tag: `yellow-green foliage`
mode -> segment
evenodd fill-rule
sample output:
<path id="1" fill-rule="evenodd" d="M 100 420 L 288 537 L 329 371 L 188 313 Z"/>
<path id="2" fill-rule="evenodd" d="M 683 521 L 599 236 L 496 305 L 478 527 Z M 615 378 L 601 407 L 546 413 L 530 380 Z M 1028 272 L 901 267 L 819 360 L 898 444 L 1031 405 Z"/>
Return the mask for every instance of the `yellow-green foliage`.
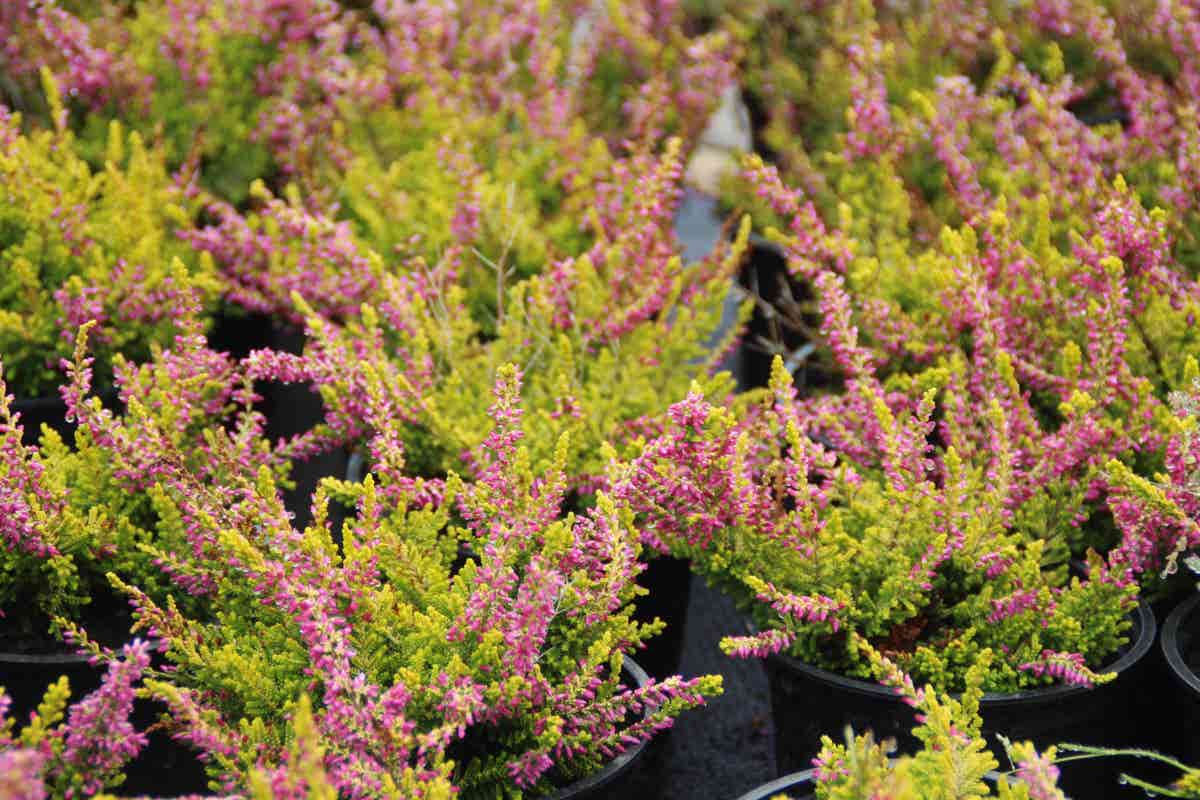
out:
<path id="1" fill-rule="evenodd" d="M 72 353 L 72 331 L 88 319 L 100 320 L 94 336 L 102 376 L 107 379 L 110 355 L 122 352 L 133 358 L 146 358 L 153 343 L 166 343 L 173 332 L 174 299 L 195 288 L 207 304 L 214 300 L 219 286 L 210 260 L 194 255 L 175 233 L 191 223 L 197 207 L 169 178 L 161 150 L 147 147 L 137 133 L 126 134 L 116 122 L 109 128 L 103 169 L 93 171 L 74 151 L 74 136 L 64 129 L 20 133 L 20 117 L 14 116 L 0 120 L 0 346 L 10 387 L 20 397 L 54 394 L 61 359 Z"/>
<path id="2" fill-rule="evenodd" d="M 354 155 L 336 184 L 344 216 L 352 220 L 362 242 L 392 262 L 418 257 L 433 266 L 454 253 L 459 284 L 468 288 L 470 314 L 491 329 L 499 292 L 512 283 L 547 269 L 555 260 L 582 252 L 592 242 L 583 224 L 594 181 L 613 162 L 602 140 L 593 139 L 584 161 L 560 141 L 533 133 L 515 114 L 465 111 L 436 102 L 437 97 L 426 89 L 422 102 L 407 108 L 371 108 L 346 129 Z M 578 189 L 569 193 L 565 187 L 568 169 Z M 580 125 L 576 127 L 579 146 L 588 141 Z"/>
<path id="3" fill-rule="evenodd" d="M 534 464 L 547 464 L 563 434 L 570 434 L 566 473 L 584 489 L 589 478 L 603 474 L 606 460 L 600 449 L 606 441 L 620 446 L 639 434 L 636 425 L 664 411 L 668 401 L 698 379 L 706 397 L 721 398 L 733 389 L 729 373 L 708 374 L 721 343 L 711 341 L 719 329 L 728 293 L 728 279 L 736 269 L 745 245 L 746 230 L 722 260 L 685 264 L 674 256 L 661 272 L 647 272 L 628 298 L 615 291 L 612 276 L 634 257 L 622 241 L 608 243 L 596 264 L 587 254 L 572 261 L 572 287 L 562 293 L 563 274 L 535 275 L 505 288 L 494 327 L 479 323 L 468 312 L 471 292 L 455 284 L 429 297 L 392 297 L 391 308 L 403 308 L 401 329 L 394 314 L 386 319 L 370 307 L 341 329 L 311 317 L 315 354 L 332 354 L 335 362 L 357 361 L 353 376 L 337 370 L 320 389 L 327 407 L 342 408 L 366 390 L 393 397 L 406 417 L 407 458 L 416 474 L 437 478 L 452 470 L 472 470 L 459 458 L 481 443 L 494 422 L 489 415 L 490 389 L 502 364 L 517 364 L 523 375 L 524 428 Z M 636 302 L 662 286 L 670 287 L 664 304 L 651 318 L 633 324 L 619 334 L 606 335 L 603 327 L 631 312 Z M 561 297 L 569 298 L 570 323 L 564 324 Z"/>
<path id="4" fill-rule="evenodd" d="M 1050 780 L 1033 787 L 1021 780 L 1010 781 L 1007 776 L 993 773 L 999 765 L 982 736 L 979 709 L 984 677 L 992 660 L 990 652 L 985 651 L 968 671 L 965 691 L 957 698 L 936 692 L 930 685 L 918 692 L 888 661 L 875 652 L 871 657 L 876 676 L 900 688 L 922 717 L 912 731 L 922 745 L 916 753 L 894 753 L 889 744 L 876 742 L 869 731 L 857 736 L 847 728 L 845 744 L 836 744 L 827 736 L 823 738 L 823 748 L 817 759 L 817 800 L 868 800 L 882 796 L 894 800 L 980 800 L 989 796 L 1017 800 L 1063 798 Z M 1013 764 L 1032 764 L 1036 760 L 1054 761 L 1054 747 L 1039 755 L 1028 742 L 1007 745 Z"/>

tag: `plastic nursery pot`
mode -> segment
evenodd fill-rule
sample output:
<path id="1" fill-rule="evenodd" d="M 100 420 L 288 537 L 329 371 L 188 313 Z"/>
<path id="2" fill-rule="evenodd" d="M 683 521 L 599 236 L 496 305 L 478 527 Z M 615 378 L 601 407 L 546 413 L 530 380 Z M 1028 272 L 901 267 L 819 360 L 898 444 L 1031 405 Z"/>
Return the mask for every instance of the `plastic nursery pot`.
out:
<path id="1" fill-rule="evenodd" d="M 750 240 L 749 251 L 739 278 L 742 287 L 756 299 L 752 316 L 739 343 L 737 376 L 739 388 L 744 390 L 768 386 L 771 367 L 775 355 L 781 355 L 798 389 L 826 387 L 834 380 L 828 369 L 815 359 L 816 348 L 809 334 L 819 326 L 819 318 L 808 308 L 814 295 L 808 285 L 790 274 L 784 252 L 778 245 L 760 236 L 753 235 Z"/>
<path id="2" fill-rule="evenodd" d="M 40 701 L 48 686 L 64 675 L 68 678 L 71 691 L 70 702 L 76 702 L 99 686 L 104 668 L 91 665 L 86 656 L 69 652 L 42 654 L 7 652 L 0 650 L 0 684 L 12 700 L 9 716 L 23 726 Z M 126 767 L 124 783 L 112 793 L 119 797 L 162 796 L 177 796 L 205 792 L 208 786 L 204 769 L 195 752 L 171 739 L 165 732 L 156 730 L 149 733 L 147 743 L 139 755 Z M 132 718 L 136 730 L 145 731 L 158 720 L 162 707 L 148 700 L 135 700 Z"/>
<path id="3" fill-rule="evenodd" d="M 691 589 L 692 573 L 688 561 L 668 556 L 659 555 L 648 558 L 646 569 L 638 576 L 637 583 L 648 590 L 648 594 L 636 599 L 634 616 L 640 622 L 650 622 L 657 617 L 666 624 L 665 629 L 646 643 L 646 647 L 638 653 L 638 661 L 651 676 L 661 679 L 677 673 L 681 662 Z"/>
<path id="4" fill-rule="evenodd" d="M 1055 686 L 1005 694 L 987 692 L 980 703 L 985 738 L 1001 763 L 1007 763 L 996 733 L 1015 741 L 1030 740 L 1039 748 L 1064 742 L 1109 746 L 1131 746 L 1140 743 L 1141 733 L 1133 723 L 1140 700 L 1138 671 L 1156 635 L 1156 620 L 1148 605 L 1142 602 L 1131 614 L 1130 642 L 1099 672 L 1117 672 L 1117 679 L 1092 689 L 1076 686 Z M 819 751 L 822 734 L 839 741 L 847 724 L 857 733 L 873 730 L 877 739 L 895 738 L 902 752 L 919 747 L 911 733 L 913 713 L 891 690 L 875 683 L 839 675 L 784 655 L 774 655 L 766 661 L 776 735 L 776 764 L 781 773 L 808 766 Z M 1082 797 L 1119 797 L 1118 777 L 1129 765 L 1114 759 L 1091 759 L 1073 764 L 1069 774 L 1065 771 L 1062 784 L 1068 795 Z"/>
<path id="5" fill-rule="evenodd" d="M 648 794 L 644 781 L 645 776 L 639 775 L 637 767 L 643 759 L 647 744 L 643 742 L 622 752 L 598 771 L 548 795 L 544 800 L 627 800 L 632 797 L 642 797 L 657 796 L 657 793 Z M 639 688 L 649 682 L 649 676 L 638 663 L 625 656 L 622 668 L 628 682 Z"/>
<path id="6" fill-rule="evenodd" d="M 740 796 L 737 800 L 769 800 L 779 794 L 783 794 L 794 800 L 812 800 L 815 786 L 813 778 L 813 769 L 791 773 L 773 781 L 759 786 Z"/>
<path id="7" fill-rule="evenodd" d="M 35 446 L 40 437 L 42 426 L 45 425 L 54 430 L 66 441 L 72 441 L 76 424 L 66 422 L 66 404 L 60 397 L 48 396 L 24 399 L 17 399 L 12 403 L 11 410 L 20 414 L 19 424 L 23 427 L 22 444 L 28 446 Z"/>
<path id="8" fill-rule="evenodd" d="M 1178 721 L 1174 746 L 1163 748 L 1181 751 L 1174 753 L 1188 763 L 1197 763 L 1200 759 L 1200 594 L 1196 594 L 1178 605 L 1167 618 L 1162 630 L 1161 648 L 1167 664 L 1179 690 L 1173 697 L 1175 702 L 1165 713 L 1161 707 L 1158 713 L 1160 723 L 1169 722 L 1172 717 Z M 1162 720 L 1164 712 L 1168 719 Z"/>
<path id="9" fill-rule="evenodd" d="M 312 386 L 301 384 L 284 384 L 272 383 L 265 386 L 261 392 L 268 407 L 266 434 L 272 441 L 294 437 L 310 430 L 323 421 L 325 412 L 321 398 Z M 285 505 L 292 514 L 297 527 L 303 528 L 311 521 L 310 502 L 317 485 L 323 477 L 345 475 L 349 456 L 342 448 L 303 460 L 293 458 L 291 474 L 295 487 L 283 493 Z M 270 334 L 269 346 L 275 350 L 297 354 L 302 353 L 305 339 L 302 332 L 273 327 Z"/>

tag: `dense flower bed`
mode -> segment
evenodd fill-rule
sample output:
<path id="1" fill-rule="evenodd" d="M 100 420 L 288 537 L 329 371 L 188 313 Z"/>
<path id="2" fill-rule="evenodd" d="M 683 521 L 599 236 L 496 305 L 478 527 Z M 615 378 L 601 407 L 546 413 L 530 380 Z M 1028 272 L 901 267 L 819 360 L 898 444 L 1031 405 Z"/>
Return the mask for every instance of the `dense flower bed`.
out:
<path id="1" fill-rule="evenodd" d="M 1005 742 L 1014 782 L 984 780 L 999 765 L 982 733 L 981 696 L 1130 680 L 1104 670 L 1125 647 L 1139 602 L 1177 596 L 1200 539 L 1199 367 L 1200 9 L 1187 2 L 872 3 L 867 0 L 732 4 L 641 1 L 62 0 L 0 7 L 0 687 L 8 663 L 93 663 L 91 692 L 48 670 L 36 691 L 0 690 L 0 797 L 89 797 L 136 779 L 158 736 L 207 775 L 186 791 L 255 798 L 540 798 L 596 775 L 722 692 L 719 676 L 640 675 L 628 667 L 677 621 L 647 617 L 638 601 L 673 590 L 647 578 L 653 559 L 678 558 L 745 608 L 753 630 L 731 630 L 721 649 L 744 659 L 786 654 L 839 676 L 880 681 L 917 714 L 918 751 L 897 759 L 865 730 L 813 753 L 818 797 L 1060 797 L 1056 748 Z M 756 304 L 735 288 L 752 250 L 773 242 L 802 298 L 799 337 L 827 380 L 808 386 L 776 359 L 769 386 L 743 388 L 719 368 Z M 687 164 L 720 97 L 737 81 L 756 109 L 757 148 L 722 186 L 729 220 L 712 254 L 688 260 L 673 230 Z M 353 455 L 363 474 L 326 474 L 303 510 L 285 504 L 302 471 L 330 454 Z M 281 384 L 312 389 L 321 410 L 286 438 L 268 435 L 292 404 Z M 60 402 L 59 425 L 28 431 L 22 418 Z M 1195 798 L 1198 771 L 1186 771 L 1173 790 Z M 722 328 L 730 297 L 741 300 L 731 333 Z"/>

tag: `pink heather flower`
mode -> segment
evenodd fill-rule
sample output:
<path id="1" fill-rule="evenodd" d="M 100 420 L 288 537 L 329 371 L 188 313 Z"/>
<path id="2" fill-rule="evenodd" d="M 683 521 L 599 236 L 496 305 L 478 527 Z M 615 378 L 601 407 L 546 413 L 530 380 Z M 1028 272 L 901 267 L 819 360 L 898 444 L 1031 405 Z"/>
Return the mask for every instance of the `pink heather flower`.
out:
<path id="1" fill-rule="evenodd" d="M 788 631 L 779 629 L 770 629 L 747 636 L 725 637 L 721 644 L 722 648 L 727 654 L 740 658 L 762 658 L 779 653 L 790 647 L 795 640 L 796 636 Z"/>
<path id="2" fill-rule="evenodd" d="M 992 600 L 993 610 L 988 617 L 988 622 L 994 624 L 1017 615 L 1031 608 L 1037 608 L 1039 601 L 1039 593 L 1034 590 L 1017 591 L 1006 597 Z"/>
<path id="3" fill-rule="evenodd" d="M 1018 762 L 1016 773 L 1018 778 L 1028 789 L 1031 800 L 1065 800 L 1065 795 L 1058 787 L 1057 783 L 1060 773 L 1059 768 L 1045 755 L 1035 754 Z"/>
<path id="4" fill-rule="evenodd" d="M 828 622 L 833 632 L 838 632 L 839 622 L 835 613 L 846 606 L 845 604 L 824 596 L 798 596 L 778 590 L 768 582 L 764 591 L 759 592 L 758 599 L 769 604 L 777 613 L 796 620 L 815 624 Z"/>
<path id="5" fill-rule="evenodd" d="M 1017 669 L 1030 672 L 1038 676 L 1048 676 L 1066 683 L 1091 688 L 1095 682 L 1095 674 L 1087 667 L 1083 656 L 1077 653 L 1063 653 L 1044 649 L 1037 661 L 1020 664 Z"/>
<path id="6" fill-rule="evenodd" d="M 69 712 L 63 748 L 60 757 L 62 763 L 53 770 L 58 774 L 66 774 L 73 771 L 82 774 L 92 773 L 92 777 L 84 782 L 82 791 L 92 795 L 104 787 L 103 775 L 117 773 L 124 764 L 133 759 L 148 742 L 145 734 L 135 730 L 130 720 L 134 699 L 134 686 L 150 663 L 148 644 L 139 639 L 123 647 L 123 658 L 111 662 L 99 689 L 71 707 Z"/>
<path id="7" fill-rule="evenodd" d="M 11 746 L 7 749 L 0 750 L 0 796 L 14 800 L 47 800 L 49 795 L 43 776 L 46 758 L 41 752 L 31 749 Z"/>

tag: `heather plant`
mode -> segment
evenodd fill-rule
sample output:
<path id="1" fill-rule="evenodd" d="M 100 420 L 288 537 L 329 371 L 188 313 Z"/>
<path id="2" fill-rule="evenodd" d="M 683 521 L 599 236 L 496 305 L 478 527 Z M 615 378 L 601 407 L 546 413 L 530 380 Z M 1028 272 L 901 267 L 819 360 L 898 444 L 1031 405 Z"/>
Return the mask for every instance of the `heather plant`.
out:
<path id="1" fill-rule="evenodd" d="M 936 692 L 932 686 L 919 687 L 890 660 L 864 645 L 876 677 L 916 711 L 917 726 L 912 730 L 922 747 L 917 753 L 895 755 L 889 744 L 876 742 L 870 732 L 856 736 L 848 730 L 845 744 L 836 744 L 826 735 L 821 752 L 815 760 L 816 797 L 822 800 L 920 800 L 993 797 L 1029 800 L 1066 800 L 1057 784 L 1059 769 L 1055 764 L 1056 750 L 1052 747 L 1039 754 L 1030 743 L 1003 743 L 1014 768 L 1010 774 L 996 775 L 998 763 L 983 739 L 979 710 L 982 688 L 991 660 L 991 652 L 981 653 L 978 661 L 967 670 L 965 689 L 960 697 L 949 697 Z"/>
<path id="2" fill-rule="evenodd" d="M 184 188 L 174 183 L 165 168 L 162 151 L 147 146 L 137 133 L 126 134 L 118 123 L 109 129 L 103 169 L 93 170 L 74 153 L 74 135 L 63 127 L 22 133 L 21 116 L 0 109 L 0 318 L 0 345 L 10 386 L 22 397 L 49 395 L 61 381 L 60 360 L 72 352 L 74 331 L 87 320 L 97 320 L 92 343 L 101 358 L 101 381 L 110 382 L 108 363 L 118 353 L 142 360 L 154 345 L 168 342 L 174 329 L 174 307 L 187 304 L 179 298 L 198 290 L 203 306 L 212 304 L 219 287 L 211 259 L 194 254 L 177 236 L 199 210 Z M 56 91 L 53 81 L 47 81 L 52 97 Z"/>
<path id="3" fill-rule="evenodd" d="M 874 373 L 871 352 L 859 345 L 845 292 L 836 278 L 827 275 L 820 286 L 826 314 L 823 330 L 847 376 L 846 396 L 831 412 L 799 401 L 779 358 L 761 410 L 741 417 L 695 394 L 673 407 L 661 432 L 630 463 L 612 468 L 613 493 L 639 511 L 645 540 L 657 549 L 691 560 L 696 570 L 752 611 L 759 632 L 725 639 L 722 648 L 737 656 L 762 656 L 783 651 L 835 672 L 863 678 L 871 674 L 858 641 L 867 641 L 913 676 L 944 691 L 962 690 L 968 665 L 985 649 L 996 654 L 982 685 L 989 691 L 1007 691 L 1059 681 L 1088 685 L 1106 678 L 1095 671 L 1121 645 L 1137 590 L 1128 571 L 1089 552 L 1084 576 L 1067 577 L 1065 532 L 1079 512 L 1092 470 L 1087 442 L 1096 432 L 1082 400 L 1067 410 L 1068 426 L 1028 448 L 1039 429 L 1012 399 L 1021 397 L 1011 366 L 1002 356 L 988 386 L 997 395 L 976 403 L 961 378 L 949 369 L 938 382 L 887 392 Z M 940 427 L 932 421 L 939 392 L 947 418 Z"/>
<path id="4" fill-rule="evenodd" d="M 138 755 L 147 742 L 145 733 L 136 730 L 130 720 L 137 684 L 150 665 L 150 649 L 145 642 L 135 640 L 122 648 L 121 658 L 112 657 L 98 689 L 69 706 L 70 690 L 68 678 L 62 677 L 49 687 L 42 701 L 21 730 L 14 730 L 14 721 L 7 713 L 11 700 L 0 686 L 0 795 L 17 800 L 44 800 L 51 797 L 90 797 L 122 783 L 124 766 Z"/>
<path id="5" fill-rule="evenodd" d="M 49 623 L 57 630 L 63 621 L 90 617 L 87 606 L 98 602 L 101 616 L 114 613 L 101 602 L 110 595 L 106 573 L 116 572 L 154 596 L 204 594 L 185 568 L 175 569 L 180 560 L 175 551 L 188 547 L 184 525 L 157 488 L 156 454 L 169 448 L 197 481 L 213 482 L 234 469 L 252 473 L 269 466 L 282 480 L 286 475 L 287 446 L 272 449 L 262 435 L 265 420 L 254 408 L 253 378 L 267 377 L 206 346 L 194 300 L 181 310 L 181 327 L 168 348 L 156 347 L 150 361 L 137 365 L 117 355 L 112 364 L 122 413 L 113 413 L 87 394 L 93 385 L 92 358 L 86 356 L 86 342 L 94 339 L 90 321 L 80 330 L 64 396 L 70 413 L 84 421 L 70 444 L 48 429 L 37 446 L 23 446 L 19 415 L 11 411 L 11 397 L 0 398 L 0 511 L 0 608 L 9 618 L 10 630 L 36 638 Z"/>
<path id="6" fill-rule="evenodd" d="M 41 66 L 51 70 L 72 103 L 81 151 L 96 158 L 106 120 L 117 119 L 160 142 L 171 165 L 189 163 L 199 169 L 201 183 L 221 197 L 239 202 L 254 178 L 286 176 L 310 169 L 313 161 L 338 157 L 338 141 L 332 134 L 338 97 L 352 92 L 377 97 L 379 89 L 361 81 L 351 56 L 362 15 L 344 10 L 331 0 L 297 0 L 288 3 L 167 0 L 133 5 L 107 0 L 90 4 L 40 3 L 10 14 L 12 75 L 17 79 Z"/>
<path id="7" fill-rule="evenodd" d="M 718 35 L 688 41 L 675 30 L 672 6 L 638 1 L 611 3 L 584 13 L 582 3 L 380 3 L 374 10 L 373 25 L 363 31 L 355 69 L 365 82 L 382 85 L 385 96 L 359 91 L 338 101 L 335 138 L 343 152 L 296 173 L 294 187 L 274 194 L 256 184 L 251 209 L 220 201 L 209 206 L 219 224 L 196 232 L 192 242 L 213 253 L 240 296 L 294 318 L 289 292 L 298 289 L 310 305 L 335 317 L 367 299 L 375 279 L 354 278 L 347 261 L 375 260 L 396 273 L 428 270 L 442 263 L 469 292 L 469 310 L 491 336 L 506 287 L 596 245 L 588 218 L 597 206 L 620 200 L 622 175 L 659 150 L 669 134 L 679 134 L 687 149 L 707 120 L 717 91 L 732 80 L 726 37 Z M 332 251 L 330 260 L 304 258 L 313 234 Z"/>
<path id="8" fill-rule="evenodd" d="M 550 471 L 535 475 L 522 440 L 519 382 L 514 368 L 500 371 L 492 414 L 497 427 L 479 449 L 480 477 L 469 483 L 452 474 L 435 491 L 405 473 L 398 419 L 387 395 L 372 392 L 366 412 L 375 430 L 373 472 L 361 485 L 330 481 L 317 490 L 313 523 L 304 532 L 293 529 L 268 472 L 228 471 L 218 482 L 199 481 L 167 442 L 155 452 L 158 484 L 180 518 L 192 549 L 178 556 L 214 605 L 211 619 L 196 619 L 113 576 L 137 609 L 138 624 L 163 642 L 172 668 L 146 682 L 150 693 L 167 703 L 177 736 L 208 755 L 215 788 L 227 790 L 262 757 L 270 764 L 291 746 L 286 721 L 300 695 L 310 692 L 328 780 L 340 797 L 378 796 L 421 778 L 446 774 L 464 797 L 535 795 L 600 767 L 605 760 L 670 725 L 674 716 L 719 690 L 719 678 L 672 678 L 635 688 L 621 683 L 621 660 L 658 629 L 631 619 L 639 546 L 628 509 L 602 496 L 587 514 L 561 516 L 567 447 L 563 441 Z M 328 491 L 354 497 L 359 514 L 344 527 L 341 547 L 334 545 L 325 514 Z M 107 424 L 95 408 L 81 411 L 96 426 Z"/>
<path id="9" fill-rule="evenodd" d="M 1110 351 L 1107 369 L 1085 379 L 1124 395 L 1140 424 L 1165 418 L 1164 398 L 1182 385 L 1178 368 L 1196 347 L 1195 217 L 1188 169 L 1194 98 L 1187 88 L 1195 59 L 1177 33 L 1187 29 L 1193 12 L 1179 4 L 1161 3 L 1142 26 L 1120 6 L 1110 14 L 1097 3 L 1038 3 L 928 7 L 933 19 L 912 19 L 897 28 L 867 3 L 831 3 L 829 13 L 843 20 L 826 31 L 840 68 L 820 70 L 852 85 L 843 95 L 823 91 L 812 96 L 845 118 L 833 132 L 815 142 L 794 135 L 795 147 L 816 147 L 808 160 L 779 158 L 778 170 L 752 164 L 740 185 L 759 194 L 751 203 L 759 219 L 784 230 L 770 235 L 787 250 L 794 276 L 812 285 L 816 272 L 841 273 L 863 312 L 857 323 L 897 370 L 910 372 L 935 363 L 948 350 L 971 350 L 981 301 L 998 318 L 1001 346 L 1011 351 L 1022 385 L 1039 398 L 1045 414 L 1080 388 L 1079 376 L 1070 374 L 1074 350 L 1086 355 L 1101 343 Z M 969 69 L 958 54 L 926 77 L 899 87 L 911 64 L 939 64 L 943 24 L 972 9 L 979 19 L 961 27 L 982 70 Z M 1178 61 L 1167 80 L 1126 53 L 1123 36 L 1134 30 Z M 1096 124 L 1081 108 L 1109 92 L 1127 122 Z M 1090 58 L 1077 46 L 1082 30 L 1100 44 Z M 970 282 L 963 281 L 962 258 L 979 262 Z M 1155 454 L 1162 432 L 1147 436 L 1143 451 Z M 1159 456 L 1151 455 L 1137 468 L 1145 473 Z"/>
<path id="10" fill-rule="evenodd" d="M 1062 229 L 1046 196 L 1009 203 L 1004 196 L 980 205 L 968 223 L 945 228 L 927 245 L 905 231 L 861 226 L 858 214 L 844 206 L 840 222 L 826 227 L 816 206 L 803 193 L 785 187 L 775 169 L 752 162 L 749 172 L 763 197 L 790 223 L 788 233 L 771 232 L 785 249 L 792 271 L 821 294 L 824 275 L 839 276 L 854 299 L 855 322 L 880 359 L 878 367 L 890 388 L 928 381 L 959 361 L 969 366 L 965 382 L 976 402 L 990 391 L 999 357 L 1010 363 L 1019 389 L 1012 397 L 1029 421 L 1052 436 L 1072 425 L 1071 417 L 1090 421 L 1095 467 L 1108 458 L 1119 458 L 1141 475 L 1157 469 L 1169 426 L 1165 397 L 1185 379 L 1177 367 L 1196 346 L 1195 328 L 1188 323 L 1196 308 L 1196 283 L 1173 255 L 1165 212 L 1146 211 L 1120 176 L 1111 184 L 1097 183 L 1097 195 L 1106 198 Z M 1103 476 L 1098 475 L 1080 521 L 1102 508 Z M 840 374 L 824 332 L 813 331 L 832 373 Z M 902 191 L 891 196 L 905 208 Z"/>
<path id="11" fill-rule="evenodd" d="M 546 272 L 503 287 L 492 337 L 469 313 L 468 289 L 456 279 L 455 263 L 449 255 L 438 265 L 382 281 L 380 300 L 343 325 L 332 324 L 314 313 L 308 317 L 309 348 L 296 365 L 319 387 L 327 410 L 326 429 L 315 434 L 339 443 L 364 442 L 374 433 L 363 410 L 371 386 L 390 395 L 395 414 L 402 419 L 406 456 L 414 472 L 429 478 L 442 478 L 451 470 L 474 476 L 478 471 L 473 456 L 493 425 L 487 401 L 489 384 L 505 362 L 519 364 L 523 373 L 524 427 L 534 464 L 548 464 L 563 433 L 570 434 L 566 467 L 570 488 L 590 493 L 605 470 L 599 447 L 607 440 L 620 446 L 665 409 L 664 396 L 682 392 L 696 379 L 708 398 L 724 397 L 733 389 L 728 374 L 711 374 L 729 344 L 718 336 L 730 280 L 744 251 L 747 231 L 706 259 L 685 265 L 670 224 L 679 198 L 680 144 L 672 141 L 662 159 L 643 155 L 611 176 L 612 202 L 597 208 L 590 223 L 597 243 L 584 253 L 552 264 Z"/>

